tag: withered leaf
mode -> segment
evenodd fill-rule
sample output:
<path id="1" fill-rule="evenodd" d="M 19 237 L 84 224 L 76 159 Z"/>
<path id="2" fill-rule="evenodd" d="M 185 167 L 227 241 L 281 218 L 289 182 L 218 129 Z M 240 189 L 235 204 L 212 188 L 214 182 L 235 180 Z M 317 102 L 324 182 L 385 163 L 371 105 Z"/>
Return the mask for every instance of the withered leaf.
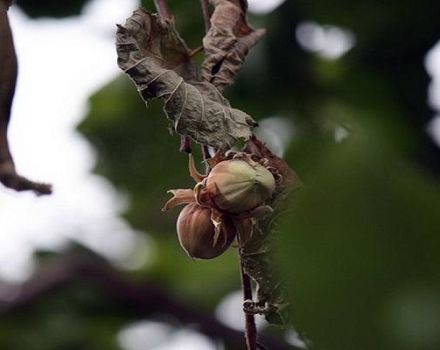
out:
<path id="1" fill-rule="evenodd" d="M 211 0 L 210 2 L 215 8 L 211 18 L 211 27 L 203 40 L 203 44 L 206 57 L 202 65 L 202 76 L 205 80 L 210 82 L 222 91 L 225 88 L 233 84 L 236 75 L 243 65 L 246 56 L 250 48 L 256 44 L 265 35 L 265 30 L 261 29 L 255 30 L 248 25 L 246 20 L 247 0 Z"/>
<path id="2" fill-rule="evenodd" d="M 198 71 L 190 59 L 187 46 L 176 31 L 172 20 L 163 20 L 159 17 L 139 8 L 127 20 L 124 26 L 118 26 L 117 35 L 118 66 L 130 76 L 136 85 L 140 94 L 145 101 L 154 98 L 159 98 L 165 101 L 164 109 L 176 132 L 190 137 L 199 143 L 222 149 L 230 149 L 239 139 L 248 140 L 251 135 L 251 129 L 256 123 L 249 115 L 237 109 L 231 108 L 228 102 L 216 88 L 210 83 L 201 81 Z"/>

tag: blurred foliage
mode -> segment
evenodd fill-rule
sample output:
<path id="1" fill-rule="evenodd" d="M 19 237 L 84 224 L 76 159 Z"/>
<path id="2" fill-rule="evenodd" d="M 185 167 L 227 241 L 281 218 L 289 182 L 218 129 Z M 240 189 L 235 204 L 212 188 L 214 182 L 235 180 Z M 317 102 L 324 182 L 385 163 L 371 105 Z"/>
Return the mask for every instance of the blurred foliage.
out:
<path id="1" fill-rule="evenodd" d="M 318 349 L 438 349 L 440 345 L 440 319 L 438 299 L 432 297 L 440 293 L 440 282 L 438 277 L 440 242 L 439 231 L 440 191 L 437 184 L 421 169 L 413 168 L 381 135 L 376 125 L 363 124 L 356 127 L 349 138 L 340 144 L 327 143 L 312 161 L 308 160 L 308 167 L 302 174 L 307 181 L 302 192 L 293 200 L 291 208 L 280 228 L 281 265 L 289 286 L 290 300 L 294 300 L 293 318 L 298 327 L 304 331 Z M 303 162 L 300 155 L 294 159 L 298 163 Z M 424 307 L 418 310 L 420 302 Z"/>
<path id="2" fill-rule="evenodd" d="M 440 348 L 440 192 L 438 178 L 440 171 L 439 151 L 425 133 L 424 127 L 433 114 L 427 105 L 427 88 L 430 80 L 423 66 L 425 54 L 440 38 L 438 19 L 440 2 L 428 1 L 287 1 L 270 15 L 252 18 L 250 22 L 268 29 L 267 37 L 250 55 L 234 86 L 225 93 L 233 106 L 244 110 L 257 119 L 273 116 L 289 118 L 295 125 L 294 139 L 285 157 L 303 180 L 304 188 L 294 197 L 277 230 L 279 249 L 277 257 L 287 284 L 293 306 L 291 318 L 294 326 L 308 338 L 315 349 L 433 350 Z M 238 270 L 234 249 L 214 261 L 192 262 L 178 246 L 174 225 L 177 212 L 164 214 L 159 210 L 167 198 L 166 189 L 191 187 L 192 181 L 188 176 L 186 156 L 178 152 L 179 137 L 169 135 L 166 119 L 158 102 L 146 108 L 131 82 L 122 76 L 91 97 L 90 113 L 78 129 L 96 146 L 99 156 L 96 172 L 105 176 L 130 199 L 125 218 L 137 229 L 147 232 L 157 243 L 157 260 L 132 274 L 133 278 L 150 280 L 199 308 L 211 312 L 226 293 L 239 287 Z M 116 327 L 126 315 L 120 310 L 115 311 L 90 289 L 93 314 L 83 310 L 89 302 L 74 296 L 77 290 L 72 289 L 53 296 L 31 310 L 0 322 L 0 343 L 4 349 L 92 349 L 111 349 L 117 345 L 97 339 L 113 339 Z M 341 26 L 352 30 L 356 37 L 356 46 L 339 60 L 328 61 L 304 51 L 295 40 L 295 27 L 304 20 Z M 199 47 L 203 34 L 203 24 L 198 1 L 169 1 L 181 34 L 192 48 Z M 350 132 L 348 138 L 335 143 L 335 130 L 341 126 Z M 46 2 L 31 2 L 37 11 L 47 11 Z M 57 332 L 66 334 L 63 345 L 58 347 Z M 82 337 L 89 340 L 86 347 L 75 342 Z M 152 9 L 152 1 L 143 1 L 146 7 Z M 77 13 L 80 3 L 70 13 Z M 94 334 L 99 323 L 103 328 Z"/>
<path id="3" fill-rule="evenodd" d="M 100 350 L 104 349 L 113 350 L 119 349 L 115 340 L 115 334 L 127 322 L 127 318 L 132 315 L 126 310 L 113 306 L 112 301 L 102 292 L 98 286 L 82 283 L 77 283 L 69 287 L 48 295 L 42 300 L 38 298 L 35 303 L 6 317 L 1 324 L 0 333 L 0 342 L 2 349 L 25 349 L 46 350 L 50 349 L 65 350 Z"/>

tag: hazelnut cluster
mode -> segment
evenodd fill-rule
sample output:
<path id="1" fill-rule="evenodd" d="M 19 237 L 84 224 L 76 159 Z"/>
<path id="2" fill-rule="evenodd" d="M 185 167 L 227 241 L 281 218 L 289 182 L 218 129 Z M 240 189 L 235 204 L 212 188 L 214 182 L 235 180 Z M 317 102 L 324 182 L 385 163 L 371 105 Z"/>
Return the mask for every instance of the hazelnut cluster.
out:
<path id="1" fill-rule="evenodd" d="M 277 180 L 280 176 L 275 168 L 269 166 L 269 162 L 264 158 L 259 158 L 243 152 L 230 152 L 226 154 L 218 151 L 215 156 L 206 161 L 212 169 L 207 175 L 200 174 L 195 166 L 193 157 L 189 155 L 189 173 L 196 183 L 194 189 L 175 189 L 167 191 L 174 195 L 165 205 L 162 210 L 166 211 L 178 205 L 186 205 L 180 213 L 177 222 L 177 231 L 180 244 L 191 258 L 202 259 L 209 259 L 217 257 L 227 250 L 236 237 L 239 242 L 245 242 L 252 234 L 252 228 L 257 221 L 271 214 L 273 210 L 267 204 L 274 194 L 276 188 Z"/>

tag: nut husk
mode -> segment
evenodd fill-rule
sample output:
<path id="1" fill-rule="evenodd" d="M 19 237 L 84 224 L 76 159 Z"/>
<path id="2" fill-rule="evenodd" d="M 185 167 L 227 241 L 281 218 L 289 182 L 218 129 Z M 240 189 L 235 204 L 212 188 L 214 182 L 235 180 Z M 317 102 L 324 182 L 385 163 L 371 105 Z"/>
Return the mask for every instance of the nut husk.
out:
<path id="1" fill-rule="evenodd" d="M 235 159 L 220 162 L 213 168 L 206 180 L 205 189 L 212 202 L 221 210 L 230 213 L 238 214 L 255 208 L 261 205 L 273 195 L 276 186 L 274 177 L 270 171 L 260 164 L 255 162 Z"/>

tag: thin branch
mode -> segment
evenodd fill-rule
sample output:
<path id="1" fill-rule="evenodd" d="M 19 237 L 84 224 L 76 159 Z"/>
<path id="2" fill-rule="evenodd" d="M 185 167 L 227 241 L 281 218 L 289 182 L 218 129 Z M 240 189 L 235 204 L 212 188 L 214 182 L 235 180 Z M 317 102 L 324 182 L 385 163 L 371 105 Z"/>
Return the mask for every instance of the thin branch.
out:
<path id="1" fill-rule="evenodd" d="M 5 187 L 19 191 L 24 191 L 31 190 L 39 194 L 50 194 L 52 191 L 50 185 L 33 182 L 24 177 L 19 175 L 16 171 L 13 159 L 9 147 L 7 134 L 11 113 L 11 109 L 15 92 L 18 66 L 14 43 L 7 13 L 8 8 L 11 4 L 11 1 L 0 0 L 0 91 L 0 181 Z"/>
<path id="2" fill-rule="evenodd" d="M 17 173 L 12 163 L 4 163 L 0 165 L 0 182 L 7 188 L 12 189 L 19 192 L 24 191 L 32 191 L 39 195 L 48 195 L 52 193 L 52 186 L 49 184 L 34 182 L 18 174 Z"/>
<path id="3" fill-rule="evenodd" d="M 245 332 L 246 350 L 257 350 L 257 331 L 256 327 L 254 314 L 246 313 L 248 312 L 243 311 L 245 316 Z M 252 294 L 251 281 L 249 276 L 245 273 L 243 264 L 240 255 L 240 267 L 241 279 L 243 295 L 243 300 L 244 302 L 252 300 Z"/>
<path id="4" fill-rule="evenodd" d="M 209 5 L 208 0 L 200 0 L 203 16 L 205 28 L 205 32 L 208 32 L 210 28 L 210 20 Z"/>
<path id="5" fill-rule="evenodd" d="M 154 0 L 154 2 L 156 9 L 161 17 L 166 20 L 171 19 L 172 17 L 172 15 L 168 7 L 166 0 Z"/>

